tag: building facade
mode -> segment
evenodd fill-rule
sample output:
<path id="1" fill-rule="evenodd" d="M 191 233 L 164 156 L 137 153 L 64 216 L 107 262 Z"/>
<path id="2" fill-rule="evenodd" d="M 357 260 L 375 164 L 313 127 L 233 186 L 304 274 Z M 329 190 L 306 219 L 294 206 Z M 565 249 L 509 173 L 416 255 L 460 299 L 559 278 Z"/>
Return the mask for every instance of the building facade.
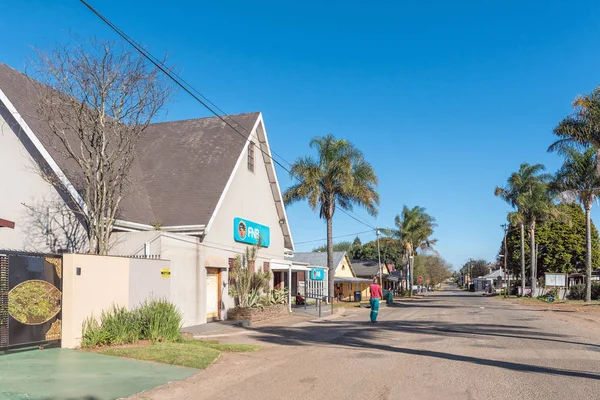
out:
<path id="1" fill-rule="evenodd" d="M 234 300 L 229 294 L 229 273 L 237 257 L 244 257 L 249 246 L 260 246 L 253 268 L 281 270 L 292 264 L 284 258 L 293 253 L 293 242 L 271 153 L 262 114 L 257 112 L 228 116 L 224 120 L 216 117 L 150 124 L 135 147 L 136 157 L 130 171 L 130 184 L 125 191 L 114 224 L 110 254 L 116 255 L 152 256 L 171 261 L 170 299 L 181 309 L 186 326 L 227 318 L 227 309 L 234 306 Z M 69 180 L 78 174 L 74 165 L 57 150 L 51 134 L 37 113 L 36 91 L 43 85 L 0 62 L 0 169 L 3 181 L 10 189 L 6 195 L 0 196 L 1 217 L 14 222 L 14 229 L 0 229 L 0 247 L 45 252 L 81 252 L 87 247 L 85 230 L 69 204 L 81 201 L 81 194 Z M 66 237 L 52 216 L 59 209 L 66 212 L 70 225 L 67 230 L 78 232 L 77 240 Z M 63 193 L 41 177 L 40 168 L 49 173 L 67 188 Z"/>

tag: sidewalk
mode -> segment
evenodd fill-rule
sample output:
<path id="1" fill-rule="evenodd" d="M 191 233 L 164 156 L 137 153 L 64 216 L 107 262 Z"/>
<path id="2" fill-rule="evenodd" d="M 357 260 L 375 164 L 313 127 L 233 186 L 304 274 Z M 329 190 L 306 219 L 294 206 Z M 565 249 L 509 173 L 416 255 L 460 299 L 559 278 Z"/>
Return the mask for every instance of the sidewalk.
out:
<path id="1" fill-rule="evenodd" d="M 346 316 L 360 312 L 358 308 L 354 310 L 348 308 L 340 307 L 335 309 L 332 316 L 330 311 L 326 316 L 323 312 L 323 317 L 319 318 L 315 315 L 309 312 L 294 312 L 288 316 L 279 318 L 256 322 L 251 325 L 246 327 L 242 326 L 242 321 L 225 321 L 215 322 L 184 328 L 183 332 L 193 335 L 194 339 L 207 340 L 217 340 L 225 342 L 230 338 L 237 343 L 244 344 L 243 337 L 248 338 L 256 333 L 261 329 L 268 328 L 272 329 L 288 327 L 299 327 L 309 323 L 313 323 L 324 322 L 336 319 L 342 316 Z M 305 310 L 302 306 L 301 311 Z"/>

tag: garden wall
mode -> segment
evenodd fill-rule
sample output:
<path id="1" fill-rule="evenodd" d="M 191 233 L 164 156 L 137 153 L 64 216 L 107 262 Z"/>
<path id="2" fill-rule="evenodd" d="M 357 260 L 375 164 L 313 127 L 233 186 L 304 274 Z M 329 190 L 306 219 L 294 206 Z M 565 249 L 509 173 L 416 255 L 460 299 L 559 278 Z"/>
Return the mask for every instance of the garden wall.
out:
<path id="1" fill-rule="evenodd" d="M 131 308 L 150 298 L 159 298 L 170 300 L 170 277 L 166 274 L 160 274 L 164 270 L 169 270 L 171 262 L 163 260 L 141 259 L 118 257 L 75 254 L 64 254 L 63 259 L 62 348 L 75 348 L 81 346 L 82 326 L 85 319 L 93 315 L 98 318 L 102 311 L 110 308 L 114 305 Z"/>
<path id="2" fill-rule="evenodd" d="M 255 322 L 281 317 L 289 315 L 289 306 L 286 304 L 280 304 L 261 308 L 233 308 L 229 309 L 227 314 L 229 320 L 245 320 Z"/>

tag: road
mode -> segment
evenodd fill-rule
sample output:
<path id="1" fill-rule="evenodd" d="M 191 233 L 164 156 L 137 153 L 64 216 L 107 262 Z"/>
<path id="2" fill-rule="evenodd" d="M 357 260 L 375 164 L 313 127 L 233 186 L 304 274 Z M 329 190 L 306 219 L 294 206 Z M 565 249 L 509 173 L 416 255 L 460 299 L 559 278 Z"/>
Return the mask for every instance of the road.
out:
<path id="1" fill-rule="evenodd" d="M 392 307 L 381 307 L 379 324 L 368 323 L 368 310 L 349 309 L 330 321 L 302 323 L 287 327 L 267 327 L 256 329 L 252 334 L 226 339 L 232 342 L 260 343 L 265 349 L 254 353 L 227 354 L 212 367 L 183 381 L 173 383 L 138 396 L 142 399 L 404 399 L 412 398 L 429 399 L 600 399 L 600 362 L 599 325 L 568 313 L 550 312 L 534 307 L 460 291 L 450 287 L 423 299 L 402 301 Z"/>

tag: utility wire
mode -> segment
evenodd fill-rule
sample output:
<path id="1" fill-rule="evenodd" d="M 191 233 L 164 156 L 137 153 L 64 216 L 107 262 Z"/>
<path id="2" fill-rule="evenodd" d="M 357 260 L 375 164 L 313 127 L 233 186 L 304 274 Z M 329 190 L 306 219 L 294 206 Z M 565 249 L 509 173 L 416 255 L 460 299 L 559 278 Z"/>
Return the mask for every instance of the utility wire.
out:
<path id="1" fill-rule="evenodd" d="M 146 50 L 134 40 L 84 0 L 80 0 L 87 8 L 120 36 L 144 57 L 182 89 L 228 126 L 250 143 L 252 134 L 233 118 L 226 113 L 207 98 L 191 85 L 165 66 L 163 62 Z M 292 172 L 265 150 L 258 146 L 259 150 L 284 170 L 292 177 L 302 183 L 302 179 Z M 341 208 L 339 210 L 358 222 L 374 230 L 378 229 L 366 222 L 352 215 L 347 211 Z M 248 133 L 247 137 L 227 121 L 224 116 L 230 119 Z M 292 165 L 278 154 L 273 151 L 271 151 L 289 165 Z M 221 112 L 223 115 L 218 114 L 215 109 Z"/>
<path id="2" fill-rule="evenodd" d="M 367 233 L 371 233 L 375 231 L 372 230 L 368 230 L 368 231 L 359 232 L 351 234 L 344 235 L 335 237 L 331 238 L 333 239 L 338 239 Z M 327 240 L 327 238 L 323 239 L 320 239 L 307 241 L 297 242 L 294 244 L 305 244 L 309 243 L 322 242 Z"/>
<path id="3" fill-rule="evenodd" d="M 182 77 L 170 69 L 168 73 L 163 67 L 166 67 L 164 62 L 145 49 L 137 42 L 100 13 L 84 0 L 80 0 L 83 4 L 126 41 L 154 65 L 164 73 L 179 86 L 191 95 L 195 97 L 190 91 L 193 92 L 203 99 L 203 101 L 197 98 L 195 98 L 213 114 L 218 117 L 229 126 L 235 130 L 232 126 L 225 121 L 222 117 L 204 103 L 206 102 L 218 111 L 225 117 L 233 121 L 243 130 L 248 134 L 248 137 L 243 136 L 248 142 L 252 133 L 234 118 L 223 110 L 217 105 L 196 89 Z M 277 156 L 286 163 L 291 166 L 291 164 L 280 155 L 271 149 L 271 152 Z M 236 130 L 237 133 L 241 133 Z M 268 155 L 272 159 L 274 158 Z"/>

